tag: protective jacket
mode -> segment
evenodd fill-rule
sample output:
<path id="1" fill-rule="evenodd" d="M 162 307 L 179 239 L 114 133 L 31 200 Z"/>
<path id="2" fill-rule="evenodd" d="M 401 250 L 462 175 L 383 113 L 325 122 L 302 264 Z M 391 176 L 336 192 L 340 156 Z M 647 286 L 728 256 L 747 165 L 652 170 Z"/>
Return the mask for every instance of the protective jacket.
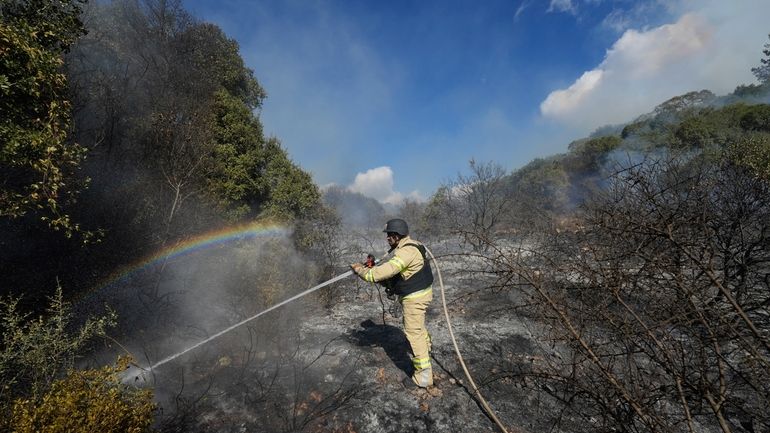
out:
<path id="1" fill-rule="evenodd" d="M 426 257 L 425 248 L 422 244 L 412 239 L 407 235 L 397 243 L 392 259 L 372 268 L 362 268 L 358 274 L 365 280 L 371 282 L 380 282 L 396 294 L 402 298 L 420 291 L 430 288 L 433 282 L 433 277 L 430 264 Z"/>

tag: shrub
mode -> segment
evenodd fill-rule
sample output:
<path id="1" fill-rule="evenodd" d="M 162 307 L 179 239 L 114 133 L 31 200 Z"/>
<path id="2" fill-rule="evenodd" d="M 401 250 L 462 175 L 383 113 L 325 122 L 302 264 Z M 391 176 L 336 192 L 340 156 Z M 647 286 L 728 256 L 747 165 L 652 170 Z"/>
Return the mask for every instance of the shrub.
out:
<path id="1" fill-rule="evenodd" d="M 10 425 L 12 431 L 19 433 L 35 432 L 46 433 L 70 432 L 137 433 L 150 431 L 155 409 L 151 390 L 139 390 L 120 383 L 119 372 L 126 369 L 129 359 L 121 358 L 116 366 L 108 366 L 98 370 L 71 371 L 65 378 L 55 381 L 49 391 L 36 400 L 32 399 L 17 399 L 14 404 Z"/>
<path id="2" fill-rule="evenodd" d="M 0 393 L 0 408 L 10 400 L 20 396 L 35 396 L 45 391 L 57 376 L 73 368 L 75 360 L 87 342 L 95 336 L 104 334 L 106 329 L 115 324 L 115 316 L 112 312 L 102 317 L 88 319 L 75 333 L 69 330 L 72 314 L 69 305 L 63 299 L 62 290 L 60 286 L 51 300 L 45 315 L 31 321 L 28 316 L 18 310 L 19 299 L 0 299 L 0 378 L 4 385 Z"/>

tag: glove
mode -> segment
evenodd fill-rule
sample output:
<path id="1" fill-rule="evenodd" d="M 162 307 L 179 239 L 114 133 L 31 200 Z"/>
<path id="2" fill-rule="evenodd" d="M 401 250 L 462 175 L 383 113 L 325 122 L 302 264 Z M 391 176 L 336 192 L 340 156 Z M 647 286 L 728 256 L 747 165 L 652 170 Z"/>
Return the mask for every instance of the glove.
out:
<path id="1" fill-rule="evenodd" d="M 362 270 L 364 266 L 360 263 L 353 263 L 349 265 L 351 266 L 350 267 L 355 273 L 360 275 L 361 268 Z"/>

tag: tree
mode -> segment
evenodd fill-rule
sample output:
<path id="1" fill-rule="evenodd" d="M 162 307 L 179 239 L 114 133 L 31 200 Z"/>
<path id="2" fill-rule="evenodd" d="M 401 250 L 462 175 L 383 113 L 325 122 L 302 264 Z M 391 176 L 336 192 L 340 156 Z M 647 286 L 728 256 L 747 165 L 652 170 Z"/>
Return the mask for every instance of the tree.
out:
<path id="1" fill-rule="evenodd" d="M 765 58 L 760 59 L 761 66 L 753 67 L 751 71 L 762 84 L 770 84 L 770 43 L 764 44 L 764 50 L 762 51 L 765 57 Z M 767 36 L 770 38 L 770 35 Z"/>
<path id="2" fill-rule="evenodd" d="M 608 154 L 620 146 L 622 142 L 621 138 L 614 136 L 604 136 L 582 141 L 574 142 L 569 146 L 570 152 L 566 157 L 563 163 L 566 169 L 576 175 L 598 174 L 602 166 L 607 160 Z"/>
<path id="3" fill-rule="evenodd" d="M 13 1 L 3 2 L 0 13 L 3 23 L 0 27 L 0 110 L 3 114 L 0 123 L 0 217 L 18 218 L 32 212 L 54 229 L 64 231 L 68 237 L 79 230 L 79 225 L 71 220 L 65 209 L 84 185 L 77 172 L 85 154 L 83 148 L 69 140 L 71 124 L 67 79 L 61 72 L 62 56 L 78 36 L 85 33 L 79 18 L 81 1 Z"/>
<path id="4" fill-rule="evenodd" d="M 319 188 L 313 182 L 311 176 L 292 162 L 276 138 L 269 138 L 266 144 L 266 153 L 267 163 L 264 178 L 268 182 L 269 190 L 267 201 L 260 206 L 264 216 L 278 218 L 285 221 L 291 221 L 305 218 L 310 219 L 319 214 L 322 206 Z"/>
<path id="5" fill-rule="evenodd" d="M 493 162 L 479 163 L 472 159 L 468 162 L 472 174 L 468 175 L 458 174 L 457 178 L 450 184 L 439 189 L 428 206 L 428 219 L 438 213 L 445 218 L 451 231 L 458 234 L 476 250 L 484 247 L 500 227 L 510 209 L 511 197 L 508 193 L 505 178 L 506 174 L 503 168 Z"/>
<path id="6" fill-rule="evenodd" d="M 129 208 L 124 218 L 131 231 L 166 227 L 152 237 L 152 243 L 161 244 L 194 228 L 193 222 L 204 225 L 218 219 L 233 221 L 265 214 L 283 219 L 306 217 L 319 201 L 319 194 L 308 174 L 292 163 L 276 139 L 265 138 L 261 122 L 254 111 L 260 107 L 266 94 L 240 56 L 238 44 L 214 25 L 198 22 L 189 16 L 178 1 L 147 0 L 142 2 L 121 1 L 110 4 L 96 4 L 89 10 L 94 33 L 82 40 L 71 59 L 70 70 L 80 89 L 78 121 L 87 126 L 88 145 L 93 147 L 93 156 L 87 164 L 97 183 L 108 188 L 119 180 L 121 194 L 107 197 L 121 197 L 117 207 L 104 202 L 104 195 L 95 195 L 93 208 L 105 207 L 107 212 Z M 209 221 L 198 221 L 207 214 Z"/>

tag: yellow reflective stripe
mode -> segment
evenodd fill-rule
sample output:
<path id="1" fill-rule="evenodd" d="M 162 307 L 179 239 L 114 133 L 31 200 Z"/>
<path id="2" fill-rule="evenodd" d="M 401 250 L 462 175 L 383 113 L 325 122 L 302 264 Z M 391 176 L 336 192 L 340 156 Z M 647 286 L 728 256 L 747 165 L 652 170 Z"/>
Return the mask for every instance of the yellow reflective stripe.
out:
<path id="1" fill-rule="evenodd" d="M 416 298 L 427 295 L 432 293 L 432 286 L 429 286 L 428 288 L 412 293 L 401 298 L 402 300 L 406 300 Z"/>
<path id="2" fill-rule="evenodd" d="M 419 370 L 427 368 L 431 368 L 431 365 L 430 358 L 413 358 L 412 360 L 414 368 Z"/>
<path id="3" fill-rule="evenodd" d="M 399 273 L 406 269 L 406 265 L 403 260 L 396 256 L 393 256 L 389 261 L 389 263 L 393 264 L 398 270 Z"/>
<path id="4" fill-rule="evenodd" d="M 372 283 L 376 282 L 374 280 L 373 270 L 370 269 L 365 275 L 365 280 L 368 282 L 372 282 Z"/>

